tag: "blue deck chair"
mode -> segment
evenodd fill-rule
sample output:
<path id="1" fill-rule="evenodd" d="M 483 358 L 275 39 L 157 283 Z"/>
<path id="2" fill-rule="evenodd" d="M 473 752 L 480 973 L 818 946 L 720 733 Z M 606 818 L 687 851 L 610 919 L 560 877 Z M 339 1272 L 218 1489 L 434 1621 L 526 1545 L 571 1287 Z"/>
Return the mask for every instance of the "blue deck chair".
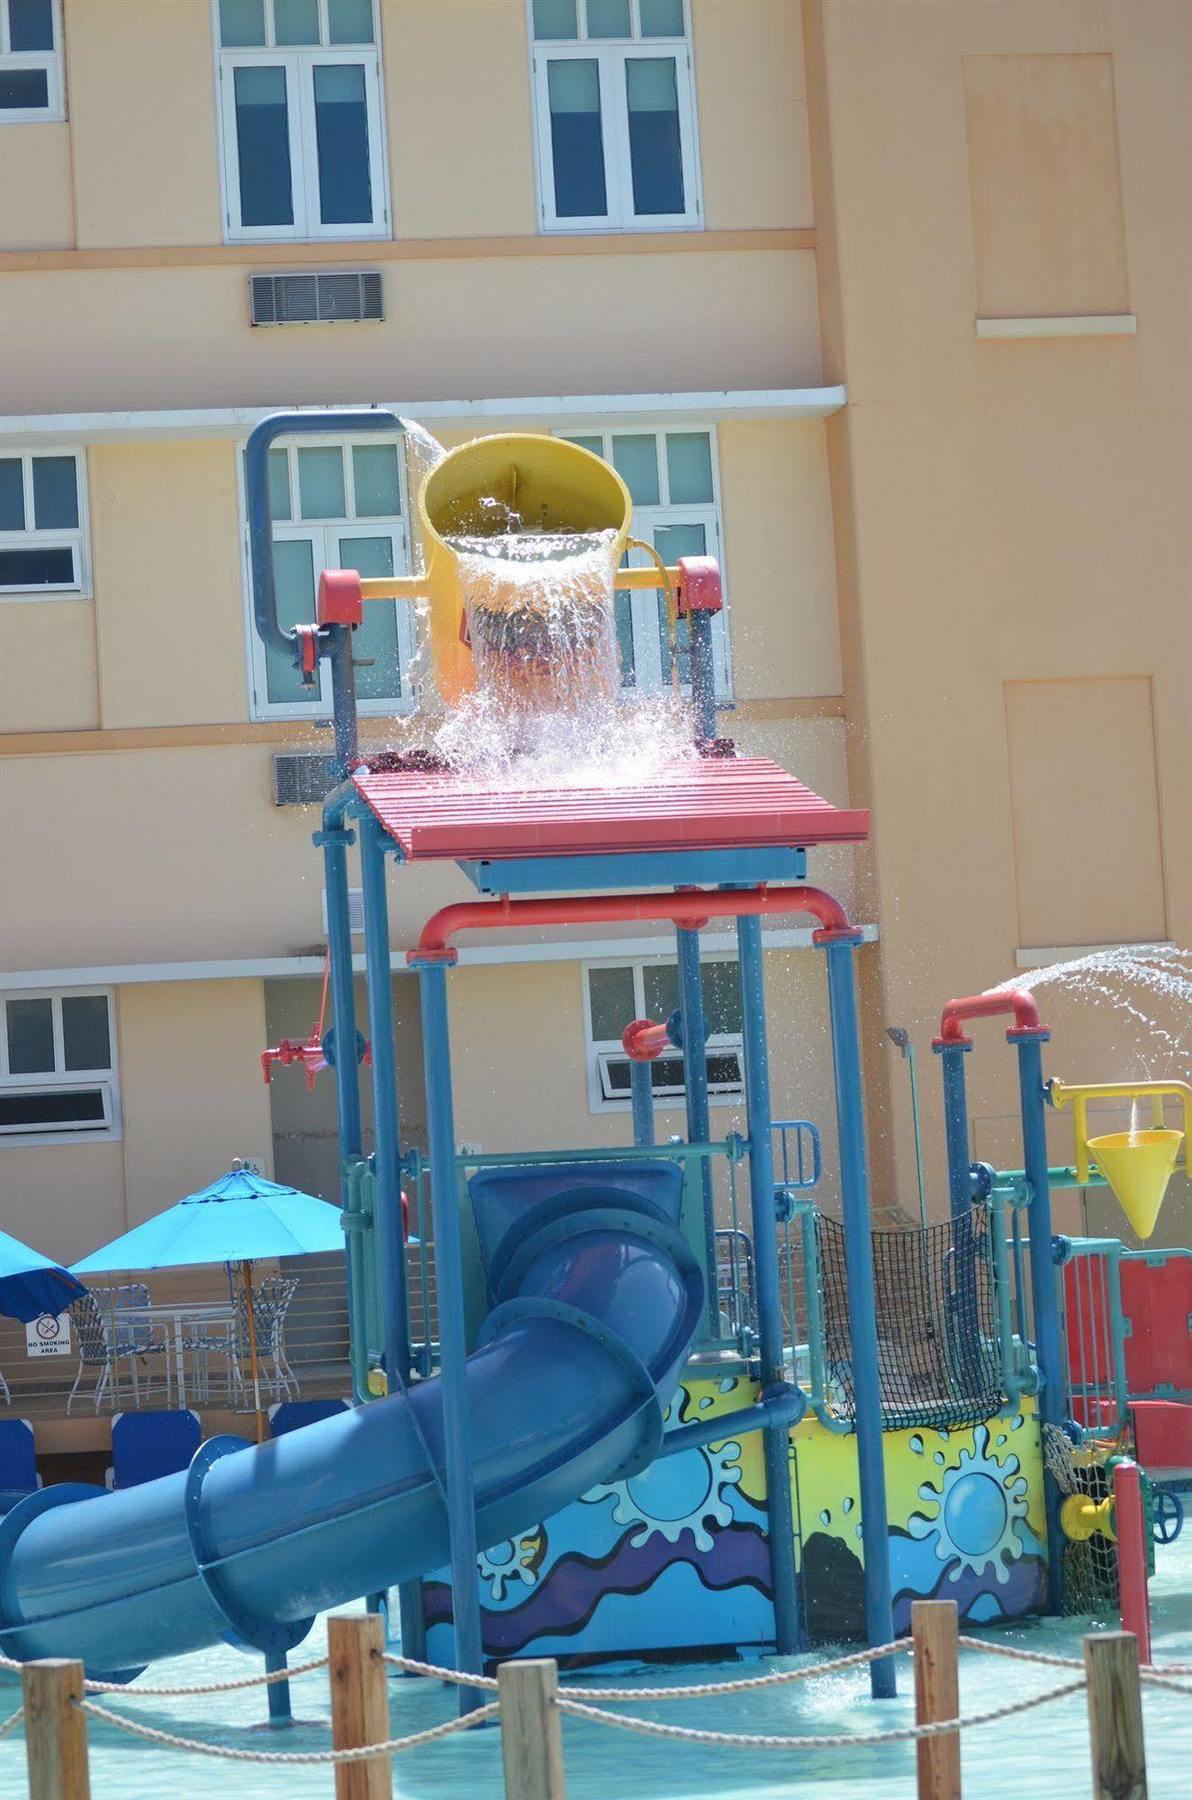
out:
<path id="1" fill-rule="evenodd" d="M 275 1438 L 323 1419 L 349 1409 L 349 1403 L 343 1399 L 330 1398 L 299 1401 L 289 1401 L 276 1404 L 269 1408 L 270 1435 Z"/>
<path id="2" fill-rule="evenodd" d="M 125 1489 L 187 1468 L 201 1441 L 202 1427 L 199 1415 L 190 1409 L 119 1413 L 112 1417 L 113 1464 L 108 1473 L 108 1486 L 118 1489 Z"/>
<path id="3" fill-rule="evenodd" d="M 6 1513 L 21 1499 L 38 1490 L 41 1485 L 36 1466 L 34 1432 L 31 1424 L 23 1418 L 0 1420 L 0 1514 Z"/>

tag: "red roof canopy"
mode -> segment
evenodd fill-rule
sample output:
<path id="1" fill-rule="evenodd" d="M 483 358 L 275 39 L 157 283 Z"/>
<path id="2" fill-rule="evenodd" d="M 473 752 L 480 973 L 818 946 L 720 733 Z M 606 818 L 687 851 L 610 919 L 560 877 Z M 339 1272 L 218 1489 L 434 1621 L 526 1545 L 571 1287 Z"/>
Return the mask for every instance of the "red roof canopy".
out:
<path id="1" fill-rule="evenodd" d="M 353 779 L 359 792 L 409 860 L 478 860 L 576 854 L 765 847 L 800 847 L 829 842 L 859 842 L 868 838 L 869 812 L 835 808 L 768 758 L 741 758 L 677 760 L 640 784 L 573 785 L 522 790 L 442 772 L 357 768 Z"/>

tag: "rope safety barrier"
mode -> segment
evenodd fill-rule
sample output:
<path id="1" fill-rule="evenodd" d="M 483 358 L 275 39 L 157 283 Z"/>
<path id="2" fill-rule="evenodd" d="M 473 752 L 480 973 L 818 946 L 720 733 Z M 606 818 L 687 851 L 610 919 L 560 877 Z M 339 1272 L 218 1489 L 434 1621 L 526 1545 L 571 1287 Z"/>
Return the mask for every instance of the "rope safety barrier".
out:
<path id="1" fill-rule="evenodd" d="M 1094 1738 L 1118 1727 L 1106 1714 L 1105 1661 L 1100 1652 L 1131 1651 L 1136 1709 L 1144 1687 L 1192 1699 L 1189 1663 L 1138 1667 L 1133 1639 L 1122 1633 L 1085 1639 L 1085 1661 L 959 1635 L 953 1607 L 921 1602 L 934 1621 L 915 1619 L 914 1636 L 808 1665 L 744 1679 L 660 1688 L 584 1688 L 580 1694 L 557 1691 L 557 1666 L 549 1661 L 504 1664 L 498 1680 L 383 1651 L 379 1622 L 371 1616 L 331 1619 L 328 1654 L 290 1668 L 216 1683 L 142 1688 L 85 1679 L 76 1663 L 73 1693 L 54 1686 L 51 1671 L 64 1671 L 63 1663 L 17 1663 L 0 1656 L 0 1667 L 25 1671 L 25 1704 L 0 1723 L 0 1740 L 25 1725 L 32 1771 L 35 1729 L 44 1745 L 48 1695 L 61 1734 L 82 1714 L 114 1730 L 187 1754 L 245 1764 L 286 1767 L 355 1765 L 402 1754 L 499 1719 L 510 1704 L 519 1729 L 501 1739 L 508 1793 L 522 1793 L 525 1767 L 546 1768 L 553 1753 L 561 1779 L 563 1718 L 668 1741 L 712 1747 L 788 1751 L 860 1750 L 904 1743 L 918 1746 L 920 1793 L 936 1791 L 924 1759 L 959 1755 L 960 1734 L 1086 1693 Z M 593 1704 L 596 1700 L 651 1702 L 734 1695 L 863 1668 L 882 1658 L 914 1653 L 917 1685 L 942 1645 L 954 1671 L 951 1695 L 938 1689 L 917 1723 L 869 1731 L 794 1734 L 731 1731 L 673 1725 Z M 325 1669 L 331 1674 L 333 1748 L 293 1752 L 242 1748 L 192 1737 L 141 1722 L 88 1696 L 94 1693 L 173 1698 L 243 1691 Z M 388 1721 L 386 1667 L 488 1692 L 495 1697 L 474 1711 L 404 1735 L 360 1743 Z M 1067 1672 L 1071 1678 L 1045 1690 L 966 1715 L 960 1713 L 955 1683 L 956 1653 L 961 1648 Z M 371 1708 L 346 1715 L 341 1691 L 345 1680 L 371 1684 Z M 928 1644 L 945 1611 L 952 1618 L 944 1638 Z M 29 1685 L 39 1676 L 51 1675 L 50 1687 Z"/>
<path id="2" fill-rule="evenodd" d="M 721 1732 L 665 1724 L 611 1712 L 560 1697 L 555 1701 L 559 1710 L 565 1714 L 600 1724 L 650 1736 L 715 1746 L 761 1749 L 812 1750 L 867 1747 L 917 1741 L 988 1724 L 1076 1694 L 1087 1686 L 1084 1676 L 1044 1692 L 982 1713 L 946 1720 L 869 1733 L 790 1735 Z"/>
<path id="3" fill-rule="evenodd" d="M 288 1766 L 331 1765 L 353 1763 L 377 1756 L 397 1754 L 469 1729 L 497 1716 L 500 1706 L 494 1702 L 465 1715 L 405 1736 L 359 1747 L 306 1752 L 281 1752 L 251 1751 L 183 1737 L 129 1719 L 94 1701 L 84 1700 L 73 1702 L 78 1709 L 114 1727 L 146 1739 L 183 1751 L 231 1761 Z"/>

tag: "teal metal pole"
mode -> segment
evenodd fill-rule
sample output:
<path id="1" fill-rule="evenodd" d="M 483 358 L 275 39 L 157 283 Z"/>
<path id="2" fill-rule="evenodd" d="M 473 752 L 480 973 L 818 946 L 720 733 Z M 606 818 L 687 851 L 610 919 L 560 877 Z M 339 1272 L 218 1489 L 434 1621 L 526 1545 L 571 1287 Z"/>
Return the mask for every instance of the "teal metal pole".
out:
<path id="1" fill-rule="evenodd" d="M 369 1030 L 372 1054 L 376 1178 L 374 1236 L 380 1264 L 385 1367 L 391 1389 L 405 1384 L 410 1369 L 406 1264 L 400 1185 L 401 1152 L 385 858 L 385 848 L 392 843 L 373 819 L 361 826 L 360 839 Z"/>
<path id="2" fill-rule="evenodd" d="M 392 842 L 374 819 L 361 826 L 360 839 L 369 1030 L 372 1048 L 372 1080 L 375 1142 L 374 1220 L 370 1241 L 379 1263 L 384 1362 L 390 1391 L 406 1388 L 411 1366 L 407 1265 L 401 1196 L 401 1149 L 385 855 Z M 423 1635 L 422 1584 L 416 1580 L 398 1586 L 398 1607 L 402 1644 L 419 1642 Z"/>
<path id="3" fill-rule="evenodd" d="M 786 1381 L 778 1258 L 762 937 L 759 915 L 741 915 L 737 924 L 749 1145 L 750 1185 L 762 1392 Z M 769 1544 L 772 1574 L 777 1647 L 780 1654 L 790 1654 L 799 1648 L 798 1581 L 794 1555 L 794 1535 L 788 1426 L 781 1423 L 768 1425 L 763 1434 Z"/>
<path id="4" fill-rule="evenodd" d="M 711 1134 L 705 1047 L 708 1036 L 703 1002 L 699 929 L 681 926 L 676 931 L 677 954 L 688 1142 L 705 1143 Z M 704 1224 L 705 1271 L 709 1314 L 708 1329 L 714 1338 L 720 1335 L 716 1264 L 716 1226 L 711 1162 L 705 1158 L 699 1167 Z"/>
<path id="5" fill-rule="evenodd" d="M 423 1031 L 428 1141 L 430 1157 L 440 1340 L 445 1489 L 448 1517 L 452 1579 L 455 1667 L 468 1674 L 482 1674 L 482 1649 L 467 1364 L 466 1326 L 445 962 L 411 959 L 419 974 Z M 473 1711 L 482 1703 L 480 1689 L 459 1686 L 460 1715 Z"/>
<path id="6" fill-rule="evenodd" d="M 655 1144 L 655 1125 L 652 1083 L 652 1064 L 631 1059 L 630 1073 L 633 1137 L 635 1146 L 647 1147 Z"/>
<path id="7" fill-rule="evenodd" d="M 329 972 L 335 1051 L 334 1067 L 341 1176 L 341 1211 L 348 1216 L 356 1209 L 356 1195 L 346 1167 L 363 1155 L 352 960 L 347 850 L 355 841 L 355 833 L 343 824 L 348 808 L 358 799 L 351 782 L 343 782 L 324 799 L 323 828 L 313 835 L 313 843 L 323 851 L 324 885 L 326 899 Z M 354 1396 L 358 1403 L 367 1400 L 367 1388 L 361 1388 L 359 1376 L 366 1363 L 363 1318 L 364 1295 L 361 1282 L 353 1278 L 361 1260 L 362 1246 L 348 1241 L 346 1258 L 347 1294 Z"/>
<path id="8" fill-rule="evenodd" d="M 867 1634 L 871 1648 L 894 1641 L 883 1445 L 883 1427 L 860 1055 L 852 957 L 861 934 L 857 931 L 820 931 L 814 940 L 825 948 L 831 1020 L 853 1382 L 855 1398 Z M 894 1659 L 887 1657 L 870 1664 L 871 1691 L 875 1698 L 893 1697 L 897 1691 Z"/>
<path id="9" fill-rule="evenodd" d="M 1067 1408 L 1061 1347 L 1055 1259 L 1053 1247 L 1045 1116 L 1047 1094 L 1042 1071 L 1042 1046 L 1051 1036 L 1043 1026 L 1007 1031 L 1007 1041 L 1017 1049 L 1023 1137 L 1024 1173 L 1031 1187 L 1029 1246 L 1036 1358 L 1040 1380 L 1038 1400 L 1039 1416 L 1045 1425 L 1062 1428 Z M 1061 1498 L 1056 1481 L 1045 1466 L 1044 1481 L 1047 1523 L 1049 1604 L 1054 1615 L 1061 1612 L 1063 1600 L 1063 1535 L 1059 1520 Z"/>

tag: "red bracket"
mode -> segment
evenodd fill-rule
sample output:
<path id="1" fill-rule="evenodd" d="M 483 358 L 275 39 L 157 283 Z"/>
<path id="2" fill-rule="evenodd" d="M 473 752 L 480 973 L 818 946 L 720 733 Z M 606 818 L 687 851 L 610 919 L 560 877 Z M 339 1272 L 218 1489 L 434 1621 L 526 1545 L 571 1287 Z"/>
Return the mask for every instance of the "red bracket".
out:
<path id="1" fill-rule="evenodd" d="M 363 599 L 361 577 L 356 570 L 323 570 L 319 579 L 316 609 L 316 618 L 320 626 L 340 625 L 355 627 L 363 623 Z"/>
<path id="2" fill-rule="evenodd" d="M 679 618 L 697 610 L 713 613 L 721 611 L 723 606 L 722 583 L 720 568 L 715 558 L 703 555 L 678 558 L 679 580 L 676 591 L 676 607 Z"/>
<path id="3" fill-rule="evenodd" d="M 299 649 L 299 665 L 304 685 L 315 685 L 319 653 L 318 635 L 319 629 L 317 625 L 300 624 L 294 628 Z"/>

